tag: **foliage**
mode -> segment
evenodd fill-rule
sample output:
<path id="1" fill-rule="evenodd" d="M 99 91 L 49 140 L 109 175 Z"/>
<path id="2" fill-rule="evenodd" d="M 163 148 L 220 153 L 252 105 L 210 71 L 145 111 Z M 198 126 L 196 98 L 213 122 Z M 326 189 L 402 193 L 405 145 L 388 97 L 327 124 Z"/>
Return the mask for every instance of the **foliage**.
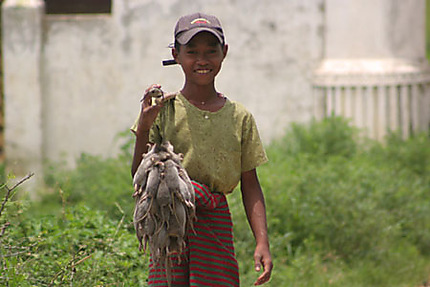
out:
<path id="1" fill-rule="evenodd" d="M 268 227 L 277 271 L 272 281 L 273 286 L 416 286 L 427 278 L 429 273 L 430 229 L 430 174 L 429 170 L 430 146 L 428 135 L 421 134 L 403 141 L 398 134 L 391 134 L 384 143 L 364 141 L 360 144 L 355 139 L 359 131 L 352 128 L 342 118 L 329 118 L 319 122 L 313 122 L 310 126 L 293 125 L 283 139 L 270 145 L 267 150 L 271 163 L 259 169 L 259 177 L 265 193 L 268 217 Z M 242 232 L 236 232 L 236 240 L 240 246 L 239 255 L 252 258 L 252 244 Z M 249 287 L 255 276 L 250 262 L 242 261 L 248 263 L 243 281 Z M 235 216 L 235 230 L 245 230 L 247 225 L 246 216 Z M 240 200 L 236 192 L 233 196 L 234 207 Z M 233 214 L 240 214 L 238 209 Z"/>
<path id="2" fill-rule="evenodd" d="M 283 137 L 266 147 L 270 162 L 258 169 L 260 181 L 265 193 L 270 241 L 275 267 L 270 286 L 418 286 L 429 277 L 430 271 L 430 158 L 430 144 L 428 135 L 420 134 L 405 140 L 395 133 L 389 135 L 384 143 L 358 139 L 359 132 L 343 119 L 334 117 L 304 125 L 293 124 Z M 15 197 L 7 203 L 7 212 L 0 217 L 0 226 L 10 223 L 0 241 L 2 280 L 13 286 L 41 286 L 74 284 L 78 286 L 145 286 L 147 259 L 137 249 L 138 245 L 131 222 L 132 208 L 130 166 L 132 138 L 117 157 L 105 159 L 97 156 L 84 155 L 78 160 L 76 169 L 70 171 L 52 164 L 47 181 L 50 192 L 44 195 L 39 203 Z M 235 246 L 240 267 L 242 286 L 251 286 L 257 277 L 253 267 L 253 250 L 255 244 L 243 210 L 240 193 L 237 189 L 229 198 L 235 226 Z"/>
<path id="3" fill-rule="evenodd" d="M 40 201 L 30 203 L 25 197 L 15 197 L 7 203 L 7 213 L 0 222 L 10 222 L 5 234 L 1 241 L 2 269 L 7 271 L 4 276 L 0 276 L 0 284 L 5 281 L 12 286 L 51 286 L 75 283 L 79 286 L 119 286 L 142 286 L 146 286 L 148 258 L 138 248 L 137 240 L 133 230 L 131 215 L 134 201 L 131 196 L 130 163 L 130 141 L 123 146 L 123 152 L 115 158 L 105 158 L 84 154 L 78 159 L 76 169 L 72 170 L 65 169 L 61 164 L 52 164 L 48 169 L 46 181 L 50 193 L 43 193 Z"/>
<path id="4" fill-rule="evenodd" d="M 31 211 L 25 207 L 29 204 L 26 200 L 10 201 L 9 207 L 12 212 L 6 216 L 10 223 L 1 241 L 1 264 L 2 274 L 0 282 L 14 286 L 55 286 L 67 283 L 82 286 L 118 286 L 119 281 L 124 286 L 144 286 L 147 276 L 146 271 L 147 258 L 137 251 L 135 237 L 126 226 L 130 224 L 125 221 L 125 214 L 119 221 L 115 221 L 106 216 L 105 212 L 89 208 L 82 203 L 64 209 L 60 217 L 52 215 L 40 216 L 36 218 L 31 216 Z"/>
<path id="5" fill-rule="evenodd" d="M 66 193 L 68 203 L 73 204 L 85 201 L 87 205 L 100 210 L 105 210 L 111 218 L 117 218 L 122 216 L 115 204 L 116 203 L 125 208 L 125 213 L 130 215 L 132 206 L 131 201 L 132 188 L 130 170 L 130 162 L 131 156 L 127 156 L 122 154 L 115 158 L 110 158 L 104 159 L 100 156 L 95 156 L 86 154 L 82 154 L 78 160 L 76 169 L 72 172 L 55 164 L 52 165 L 48 168 L 46 181 L 53 191 L 59 188 Z M 55 205 L 61 202 L 55 193 L 51 196 L 47 195 L 44 199 L 44 203 L 53 204 Z"/>

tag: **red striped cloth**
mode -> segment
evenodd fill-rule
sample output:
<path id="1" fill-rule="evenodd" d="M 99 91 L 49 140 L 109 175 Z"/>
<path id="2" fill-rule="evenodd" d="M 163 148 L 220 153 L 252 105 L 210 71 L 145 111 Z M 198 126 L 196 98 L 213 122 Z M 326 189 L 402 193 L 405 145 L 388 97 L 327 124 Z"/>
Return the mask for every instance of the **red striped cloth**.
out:
<path id="1" fill-rule="evenodd" d="M 173 262 L 172 272 L 172 286 L 239 286 L 239 274 L 238 265 L 235 255 L 233 243 L 233 227 L 230 213 L 227 201 L 224 194 L 216 193 L 211 193 L 209 189 L 204 185 L 193 181 L 196 196 L 197 216 L 197 220 L 194 224 L 195 233 L 191 232 L 188 236 L 187 247 L 180 260 L 178 257 L 172 258 Z M 168 286 L 164 267 L 156 265 L 150 259 L 148 285 L 151 286 Z"/>

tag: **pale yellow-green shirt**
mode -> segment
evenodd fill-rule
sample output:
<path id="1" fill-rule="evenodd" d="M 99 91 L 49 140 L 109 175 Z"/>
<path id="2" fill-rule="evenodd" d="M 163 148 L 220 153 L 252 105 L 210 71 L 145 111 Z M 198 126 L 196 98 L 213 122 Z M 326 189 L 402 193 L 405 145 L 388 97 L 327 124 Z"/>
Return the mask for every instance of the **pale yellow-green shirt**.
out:
<path id="1" fill-rule="evenodd" d="M 150 142 L 157 143 L 168 141 L 173 145 L 176 153 L 180 153 L 184 155 L 183 165 L 192 179 L 207 185 L 213 192 L 230 193 L 238 185 L 242 172 L 249 171 L 266 162 L 267 158 L 252 114 L 242 105 L 236 102 L 228 100 L 222 108 L 215 112 L 204 111 L 193 105 L 179 92 L 175 98 L 165 103 L 154 123 L 150 132 Z M 137 121 L 131 129 L 136 132 Z"/>

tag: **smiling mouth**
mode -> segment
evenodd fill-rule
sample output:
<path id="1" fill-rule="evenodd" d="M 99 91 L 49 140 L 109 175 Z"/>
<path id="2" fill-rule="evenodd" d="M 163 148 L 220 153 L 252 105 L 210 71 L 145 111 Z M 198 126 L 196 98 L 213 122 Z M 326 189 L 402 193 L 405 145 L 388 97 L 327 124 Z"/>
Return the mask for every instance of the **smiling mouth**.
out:
<path id="1" fill-rule="evenodd" d="M 200 70 L 196 70 L 196 73 L 201 74 L 206 74 L 210 73 L 211 70 L 207 69 L 204 69 Z"/>

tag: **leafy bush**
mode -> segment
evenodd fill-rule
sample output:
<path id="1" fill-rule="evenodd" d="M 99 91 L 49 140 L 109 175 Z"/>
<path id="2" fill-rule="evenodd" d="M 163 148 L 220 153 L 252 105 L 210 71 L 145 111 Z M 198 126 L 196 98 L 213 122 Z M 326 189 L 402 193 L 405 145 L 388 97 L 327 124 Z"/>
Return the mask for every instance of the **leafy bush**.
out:
<path id="1" fill-rule="evenodd" d="M 357 129 L 349 125 L 347 120 L 340 117 L 333 117 L 324 119 L 318 123 L 314 120 L 308 125 L 292 124 L 286 136 L 273 142 L 269 148 L 275 151 L 270 154 L 276 159 L 276 155 L 284 156 L 289 155 L 305 154 L 321 160 L 333 155 L 343 156 L 348 157 L 353 156 L 357 148 L 356 138 L 357 134 Z"/>
<path id="2" fill-rule="evenodd" d="M 329 118 L 319 122 L 314 122 L 310 125 L 293 125 L 283 138 L 267 147 L 270 163 L 259 168 L 259 175 L 266 199 L 269 231 L 275 263 L 275 270 L 283 270 L 275 273 L 272 282 L 273 286 L 401 286 L 405 284 L 417 285 L 428 277 L 430 264 L 428 250 L 430 246 L 430 193 L 430 174 L 427 170 L 430 157 L 430 146 L 428 135 L 422 134 L 406 140 L 395 134 L 390 135 L 385 144 L 363 140 L 360 145 L 356 139 L 358 131 L 348 126 L 347 122 L 340 118 Z M 246 286 L 250 285 L 255 276 L 251 262 L 253 245 L 249 238 L 246 217 L 240 214 L 238 192 L 229 199 L 234 208 L 236 244 L 239 248 L 238 255 L 242 264 L 242 278 Z"/>
<path id="3" fill-rule="evenodd" d="M 306 125 L 293 124 L 284 137 L 266 147 L 270 162 L 258 169 L 260 181 L 265 193 L 270 241 L 275 267 L 270 286 L 417 286 L 429 278 L 430 264 L 430 146 L 428 135 L 422 133 L 404 141 L 398 134 L 390 134 L 384 143 L 362 140 L 358 140 L 358 131 L 343 119 L 334 117 Z M 123 148 L 123 153 L 114 158 L 106 159 L 85 154 L 78 160 L 77 168 L 71 171 L 56 167 L 52 168 L 47 179 L 50 191 L 39 203 L 16 199 L 8 203 L 8 212 L 0 218 L 1 227 L 6 221 L 10 224 L 1 240 L 2 280 L 9 280 L 9 285 L 64 285 L 73 283 L 79 286 L 145 286 L 147 258 L 137 251 L 138 245 L 131 222 L 132 208 L 130 168 L 132 138 Z M 237 189 L 229 198 L 234 223 L 235 246 L 240 268 L 242 286 L 251 286 L 256 278 L 252 258 L 255 244 L 242 206 L 240 193 Z"/>
<path id="4" fill-rule="evenodd" d="M 132 197 L 133 191 L 131 175 L 131 166 L 133 139 L 126 136 L 131 133 L 128 131 L 120 134 L 119 139 L 126 138 L 125 142 L 121 148 L 122 152 L 115 157 L 107 158 L 87 154 L 83 154 L 77 160 L 75 169 L 71 171 L 59 163 L 52 163 L 47 167 L 45 182 L 51 190 L 59 189 L 63 191 L 68 203 L 73 205 L 80 202 L 84 202 L 92 208 L 105 211 L 108 216 L 114 219 L 120 219 L 122 215 L 116 205 L 118 204 L 123 208 L 126 215 L 131 216 L 134 207 Z M 45 192 L 42 201 L 42 205 L 56 206 L 58 211 L 58 205 L 61 201 L 56 192 L 50 194 Z"/>
<path id="5" fill-rule="evenodd" d="M 137 250 L 136 238 L 127 228 L 128 222 L 124 221 L 125 216 L 118 222 L 107 217 L 105 212 L 90 208 L 80 203 L 70 208 L 65 209 L 61 217 L 50 215 L 35 218 L 28 214 L 29 210 L 23 210 L 20 217 L 9 217 L 10 224 L 7 229 L 0 247 L 2 258 L 1 264 L 2 274 L 0 282 L 10 286 L 47 286 L 71 284 L 76 283 L 80 286 L 118 286 L 119 281 L 123 286 L 144 286 L 147 278 L 147 257 Z"/>

